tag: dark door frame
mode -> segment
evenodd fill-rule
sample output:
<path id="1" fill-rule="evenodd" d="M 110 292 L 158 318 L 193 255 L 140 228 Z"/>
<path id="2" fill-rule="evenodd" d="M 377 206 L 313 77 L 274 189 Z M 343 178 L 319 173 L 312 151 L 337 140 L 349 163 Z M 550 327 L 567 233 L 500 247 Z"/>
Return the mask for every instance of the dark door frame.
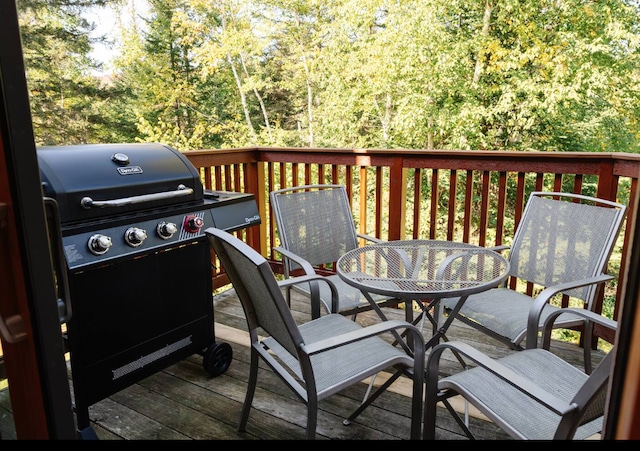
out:
<path id="1" fill-rule="evenodd" d="M 3 357 L 8 382 L 17 439 L 76 439 L 71 397 L 61 332 L 56 290 L 32 124 L 15 0 L 1 0 L 0 5 L 0 120 L 0 277 L 3 294 L 0 298 L 0 315 L 4 324 Z"/>

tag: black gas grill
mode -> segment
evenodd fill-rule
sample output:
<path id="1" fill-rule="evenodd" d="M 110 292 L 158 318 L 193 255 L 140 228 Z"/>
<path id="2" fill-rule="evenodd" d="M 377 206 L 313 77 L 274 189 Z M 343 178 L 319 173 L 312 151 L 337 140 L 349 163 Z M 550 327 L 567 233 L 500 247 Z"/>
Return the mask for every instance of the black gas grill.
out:
<path id="1" fill-rule="evenodd" d="M 61 266 L 58 270 L 60 291 L 65 291 L 69 301 L 60 300 L 61 321 L 66 323 L 66 336 L 70 352 L 78 429 L 80 438 L 95 438 L 89 421 L 88 406 L 194 353 L 202 354 L 204 368 L 215 376 L 227 370 L 231 360 L 231 348 L 227 343 L 215 343 L 212 295 L 210 246 L 201 231 L 211 226 L 231 231 L 259 224 L 260 218 L 254 196 L 250 194 L 204 190 L 198 172 L 183 154 L 168 146 L 157 144 L 99 144 L 40 148 L 37 152 L 45 201 L 50 225 L 60 235 L 52 240 L 59 250 Z"/>

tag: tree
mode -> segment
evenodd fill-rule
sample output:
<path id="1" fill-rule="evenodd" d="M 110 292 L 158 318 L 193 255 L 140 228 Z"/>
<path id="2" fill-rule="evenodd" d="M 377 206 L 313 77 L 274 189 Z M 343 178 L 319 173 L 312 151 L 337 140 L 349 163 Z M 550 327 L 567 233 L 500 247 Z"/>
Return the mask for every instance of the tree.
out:
<path id="1" fill-rule="evenodd" d="M 149 9 L 141 19 L 135 10 L 138 0 L 114 1 L 123 21 L 116 72 L 105 86 L 88 75 L 90 68 L 88 30 L 75 10 L 101 1 L 80 0 L 32 1 L 22 0 L 25 44 L 36 129 L 43 142 L 160 140 L 181 149 L 259 145 L 290 146 L 638 152 L 640 132 L 640 51 L 640 4 L 635 0 L 586 1 L 582 0 L 336 0 L 329 2 L 318 0 L 149 0 Z"/>
<path id="2" fill-rule="evenodd" d="M 457 112 L 441 124 L 447 139 L 439 146 L 445 148 L 464 139 L 464 148 L 475 149 L 554 150 L 581 151 L 637 151 L 638 126 L 635 118 L 638 105 L 638 83 L 638 4 L 622 1 L 595 2 L 542 0 L 525 2 L 512 0 L 496 1 L 480 0 L 475 2 L 451 1 L 443 9 L 443 22 L 450 24 L 450 33 L 461 37 L 460 43 L 469 49 L 468 65 L 474 64 L 474 77 L 461 89 Z"/>
<path id="3" fill-rule="evenodd" d="M 109 98 L 122 96 L 92 74 L 99 64 L 89 57 L 92 42 L 90 33 L 94 26 L 81 15 L 86 8 L 104 4 L 105 0 L 54 0 L 48 1 L 20 0 L 17 2 L 35 137 L 38 144 L 70 144 L 127 139 L 126 127 L 113 127 L 114 123 L 122 123 L 109 106 Z"/>

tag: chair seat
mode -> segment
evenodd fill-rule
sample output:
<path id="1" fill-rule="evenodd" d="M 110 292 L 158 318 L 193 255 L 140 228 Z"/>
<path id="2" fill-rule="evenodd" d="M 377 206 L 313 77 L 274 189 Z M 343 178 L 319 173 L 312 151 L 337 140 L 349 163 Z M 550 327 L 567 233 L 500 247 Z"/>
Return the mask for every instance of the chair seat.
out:
<path id="1" fill-rule="evenodd" d="M 326 276 L 334 283 L 338 291 L 339 297 L 338 299 L 340 312 L 348 312 L 354 309 L 367 309 L 372 307 L 360 290 L 346 283 L 337 275 Z M 331 291 L 326 284 L 319 284 L 321 300 L 327 309 L 330 312 Z M 294 289 L 308 296 L 310 296 L 309 283 L 295 285 Z M 386 301 L 392 301 L 393 298 L 372 293 L 372 298 L 378 303 Z M 394 303 L 398 303 L 396 299 Z"/>
<path id="2" fill-rule="evenodd" d="M 490 419 L 503 427 L 505 431 L 515 438 L 537 440 L 548 439 L 554 435 L 561 418 L 509 384 L 483 368 L 476 367 L 439 380 L 439 388 L 450 388 L 463 393 L 473 393 L 467 398 L 485 406 L 482 410 Z M 587 379 L 588 375 L 550 352 L 540 349 L 532 349 L 525 352 L 517 352 L 500 359 L 500 363 L 533 382 L 544 390 L 569 403 Z M 603 418 L 601 417 L 578 428 L 574 439 L 584 439 L 600 432 L 603 424 Z M 494 415 L 493 412 L 499 412 L 500 416 Z"/>
<path id="3" fill-rule="evenodd" d="M 510 339 L 514 343 L 519 343 L 525 337 L 527 326 L 527 317 L 532 304 L 532 298 L 526 295 L 507 288 L 497 288 L 469 296 L 463 305 L 458 315 L 477 322 L 484 327 Z M 567 313 L 560 316 L 554 324 L 566 327 L 573 327 L 583 324 L 583 319 L 576 315 Z M 547 303 L 542 312 L 539 324 L 541 328 L 546 318 L 559 308 Z M 442 302 L 445 309 L 452 309 L 459 298 L 446 298 Z"/>
<path id="4" fill-rule="evenodd" d="M 335 393 L 357 381 L 368 376 L 362 376 L 362 371 L 370 371 L 372 365 L 377 365 L 381 370 L 400 363 L 409 364 L 412 360 L 401 348 L 390 347 L 389 343 L 375 336 L 318 354 L 310 357 L 313 364 L 317 390 L 320 399 Z M 298 326 L 305 343 L 309 344 L 344 333 L 361 329 L 357 323 L 340 314 L 331 314 Z M 300 367 L 297 360 L 272 338 L 266 338 L 261 342 L 266 346 L 297 376 L 302 379 Z"/>

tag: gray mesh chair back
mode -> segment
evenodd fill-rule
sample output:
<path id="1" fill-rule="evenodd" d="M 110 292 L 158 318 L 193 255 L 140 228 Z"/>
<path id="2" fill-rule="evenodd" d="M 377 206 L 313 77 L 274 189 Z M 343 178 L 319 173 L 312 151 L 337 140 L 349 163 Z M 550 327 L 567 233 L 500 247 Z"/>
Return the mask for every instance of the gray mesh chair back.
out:
<path id="1" fill-rule="evenodd" d="M 347 193 L 344 185 L 303 185 L 270 192 L 270 203 L 276 223 L 280 246 L 274 247 L 275 251 L 283 255 L 285 277 L 289 277 L 297 270 L 302 269 L 304 273 L 311 274 L 319 268 L 334 271 L 335 262 L 345 253 L 359 246 L 359 238 L 371 242 L 379 242 L 380 240 L 356 231 Z M 339 297 L 339 312 L 345 315 L 353 314 L 374 308 L 359 291 L 341 280 L 336 274 L 328 276 L 338 289 Z M 315 318 L 319 313 L 318 297 L 328 310 L 329 289 L 325 286 L 304 284 L 294 287 L 312 298 Z M 378 306 L 396 306 L 402 301 L 379 295 L 372 295 Z M 287 301 L 291 293 L 287 290 Z"/>
<path id="2" fill-rule="evenodd" d="M 472 428 L 452 409 L 448 400 L 454 396 L 460 396 L 473 405 L 499 427 L 515 439 L 539 440 L 596 438 L 602 432 L 608 381 L 612 365 L 614 352 L 610 351 L 590 375 L 549 351 L 552 320 L 565 313 L 557 310 L 547 321 L 542 347 L 522 350 L 498 359 L 493 359 L 469 345 L 453 341 L 435 346 L 428 357 L 425 410 L 425 438 L 436 439 L 436 407 L 439 402 L 444 403 L 456 422 L 469 438 L 474 438 Z M 451 351 L 466 361 L 469 369 L 440 379 L 440 361 L 446 351 Z M 585 309 L 573 309 L 577 315 L 613 330 L 617 327 L 615 322 Z"/>
<path id="3" fill-rule="evenodd" d="M 622 204 L 601 201 L 597 206 L 593 200 L 577 195 L 563 195 L 561 200 L 550 197 L 550 193 L 535 192 L 531 195 L 512 245 L 509 258 L 511 265 L 511 275 L 523 280 L 547 287 L 589 278 L 603 273 L 618 235 L 625 208 Z M 562 291 L 567 295 L 581 299 L 590 310 L 599 286 L 593 284 Z"/>
<path id="4" fill-rule="evenodd" d="M 547 316 L 557 308 L 549 303 L 553 297 L 562 294 L 572 297 L 574 302 L 581 301 L 586 309 L 592 310 L 600 287 L 613 277 L 606 274 L 607 264 L 620 230 L 627 207 L 618 203 L 576 194 L 543 192 L 533 192 L 529 198 L 509 252 L 510 274 L 521 282 L 530 282 L 538 288 L 539 293 L 534 297 L 524 294 L 522 289 L 517 291 L 502 287 L 469 297 L 458 314 L 458 318 L 517 349 L 523 349 L 522 343 L 524 339 L 527 347 L 536 347 L 539 329 Z M 572 328 L 584 324 L 583 319 L 567 314 L 556 320 L 555 328 Z M 590 327 L 585 332 L 585 344 L 590 342 Z M 445 308 L 450 307 L 453 300 L 444 301 Z"/>
<path id="5" fill-rule="evenodd" d="M 358 240 L 345 187 L 338 185 L 308 185 L 270 192 L 271 203 L 276 219 L 280 241 L 285 248 L 297 255 L 301 256 L 313 265 L 323 265 L 337 261 L 342 254 L 358 247 Z M 295 262 L 291 262 L 294 270 L 297 266 Z"/>
<path id="6" fill-rule="evenodd" d="M 421 419 L 424 376 L 424 340 L 419 330 L 405 321 L 385 321 L 366 328 L 337 313 L 337 293 L 334 286 L 320 275 L 301 276 L 306 281 L 316 280 L 328 286 L 333 295 L 330 300 L 333 312 L 297 325 L 267 260 L 245 243 L 227 232 L 213 227 L 205 230 L 208 239 L 238 295 L 245 314 L 251 342 L 251 361 L 248 385 L 238 431 L 245 431 L 257 383 L 259 360 L 263 360 L 297 396 L 307 407 L 306 438 L 315 439 L 319 401 L 384 370 L 393 371 L 388 384 L 384 384 L 349 416 L 345 424 L 353 420 L 394 381 L 403 375 L 413 379 L 413 392 L 410 409 L 410 437 L 416 439 L 421 437 Z M 391 345 L 392 336 L 382 338 L 381 334 L 407 332 L 415 351 L 415 360 L 409 350 Z"/>

